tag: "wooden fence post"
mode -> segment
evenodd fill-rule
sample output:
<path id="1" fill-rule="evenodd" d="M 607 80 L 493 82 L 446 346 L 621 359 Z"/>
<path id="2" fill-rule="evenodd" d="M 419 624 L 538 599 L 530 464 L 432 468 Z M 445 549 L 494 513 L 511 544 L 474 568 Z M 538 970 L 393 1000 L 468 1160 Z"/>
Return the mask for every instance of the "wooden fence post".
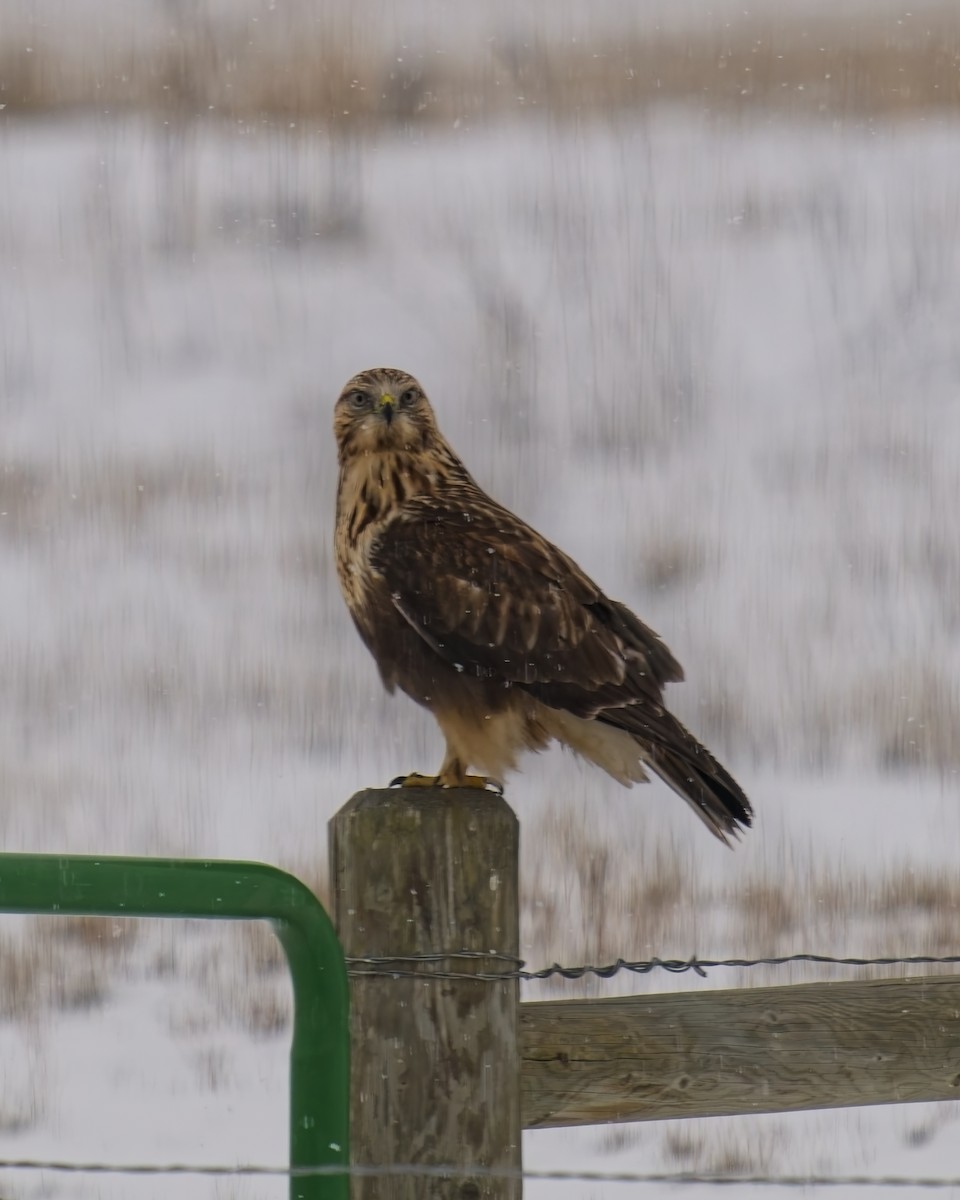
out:
<path id="1" fill-rule="evenodd" d="M 351 978 L 352 1081 L 351 1146 L 354 1163 L 481 1166 L 520 1169 L 519 982 L 443 978 L 451 970 L 466 975 L 510 970 L 510 965 L 492 958 L 448 959 L 412 964 L 398 960 L 414 954 L 448 955 L 461 951 L 519 955 L 518 851 L 520 826 L 503 798 L 477 789 L 384 789 L 359 792 L 330 821 L 331 882 L 336 926 L 347 958 L 396 958 L 395 970 L 419 976 L 377 974 Z M 387 1176 L 355 1177 L 351 1194 L 355 1200 L 520 1200 L 521 1180 L 450 1175 L 445 1177 Z"/>

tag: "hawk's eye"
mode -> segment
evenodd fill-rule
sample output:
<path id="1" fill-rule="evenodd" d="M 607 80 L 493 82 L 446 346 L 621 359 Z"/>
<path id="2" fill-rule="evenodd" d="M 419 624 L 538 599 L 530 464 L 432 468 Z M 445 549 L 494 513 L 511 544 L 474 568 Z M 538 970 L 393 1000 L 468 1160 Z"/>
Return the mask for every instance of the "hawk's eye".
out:
<path id="1" fill-rule="evenodd" d="M 369 398 L 368 394 L 362 391 L 354 391 L 348 395 L 348 403 L 354 409 L 358 410 L 366 406 L 369 402 Z"/>
<path id="2" fill-rule="evenodd" d="M 402 392 L 399 398 L 399 402 L 402 407 L 411 407 L 416 401 L 417 397 L 417 393 L 415 389 L 409 388 Z"/>

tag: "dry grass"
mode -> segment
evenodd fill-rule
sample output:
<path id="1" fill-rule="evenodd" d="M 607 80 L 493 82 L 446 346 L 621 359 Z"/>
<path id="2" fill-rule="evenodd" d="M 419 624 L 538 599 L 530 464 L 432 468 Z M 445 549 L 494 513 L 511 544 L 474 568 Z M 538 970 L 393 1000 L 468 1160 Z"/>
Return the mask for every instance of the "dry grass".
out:
<path id="1" fill-rule="evenodd" d="M 31 1024 L 46 1010 L 73 1011 L 100 1007 L 117 981 L 142 977 L 175 978 L 192 982 L 203 1001 L 189 1011 L 177 1009 L 170 1016 L 171 1031 L 185 1038 L 204 1036 L 223 1024 L 257 1037 L 272 1037 L 288 1029 L 291 1009 L 288 979 L 282 949 L 266 922 L 221 923 L 213 936 L 199 923 L 164 923 L 89 917 L 56 918 L 43 916 L 28 920 L 19 935 L 0 931 L 0 1019 Z M 225 1074 L 198 1052 L 198 1069 L 212 1090 L 223 1084 Z"/>
<path id="2" fill-rule="evenodd" d="M 522 942 L 539 966 L 548 961 L 604 963 L 621 956 L 640 958 L 652 953 L 665 953 L 664 947 L 678 947 L 695 934 L 698 895 L 689 888 L 694 877 L 689 857 L 675 846 L 661 844 L 637 856 L 606 840 L 570 809 L 564 809 L 545 820 L 524 839 L 524 846 L 532 848 L 533 861 L 522 865 L 524 927 Z"/>
<path id="3" fill-rule="evenodd" d="M 955 12 L 945 6 L 935 20 L 896 23 L 880 19 L 849 28 L 823 18 L 769 25 L 741 23 L 720 31 L 642 37 L 632 34 L 607 42 L 496 39 L 473 54 L 403 55 L 340 29 L 293 22 L 278 36 L 251 38 L 246 28 L 212 27 L 209 20 L 173 21 L 168 36 L 123 45 L 108 41 L 78 46 L 45 30 L 6 38 L 0 56 L 0 101 L 8 113 L 87 108 L 149 111 L 174 120 L 213 113 L 229 119 L 286 120 L 309 117 L 349 131 L 380 124 L 476 121 L 505 114 L 550 112 L 577 118 L 590 111 L 607 112 L 669 99 L 739 108 L 756 105 L 821 115 L 902 114 L 960 106 L 960 76 L 956 68 L 960 23 Z"/>
<path id="4" fill-rule="evenodd" d="M 887 672 L 873 689 L 866 680 L 858 690 L 858 698 L 872 709 L 871 725 L 877 731 L 879 760 L 882 767 L 897 770 L 934 767 L 948 768 L 960 766 L 960 682 L 932 664 L 908 662 L 892 672 Z"/>
<path id="5" fill-rule="evenodd" d="M 117 460 L 106 455 L 94 461 L 36 462 L 20 459 L 0 462 L 0 538 L 34 547 L 52 538 L 63 537 L 66 529 L 81 523 L 93 524 L 101 534 L 106 530 L 127 543 L 143 532 L 145 524 L 167 505 L 182 505 L 194 510 L 238 501 L 239 485 L 226 483 L 221 467 L 213 460 L 179 458 L 175 461 Z"/>
<path id="6" fill-rule="evenodd" d="M 203 1049 L 196 1054 L 193 1061 L 195 1073 L 200 1084 L 205 1090 L 214 1093 L 220 1092 L 231 1084 L 231 1064 L 230 1059 L 224 1049 L 218 1046 L 211 1046 Z"/>
<path id="7" fill-rule="evenodd" d="M 0 1019 L 31 1022 L 44 1010 L 72 1011 L 100 1007 L 108 997 L 111 980 L 139 939 L 140 922 L 91 917 L 60 918 L 43 916 L 30 919 L 18 932 L 0 931 Z"/>
<path id="8" fill-rule="evenodd" d="M 721 1176 L 771 1172 L 789 1143 L 786 1132 L 780 1123 L 756 1126 L 734 1134 L 727 1128 L 719 1130 L 708 1122 L 697 1122 L 671 1128 L 664 1136 L 661 1145 L 661 1154 L 668 1165 L 678 1170 Z"/>
<path id="9" fill-rule="evenodd" d="M 689 854 L 672 844 L 657 843 L 651 851 L 631 849 L 608 840 L 583 817 L 567 807 L 545 819 L 523 839 L 534 861 L 521 864 L 523 916 L 522 943 L 525 955 L 539 965 L 553 961 L 604 964 L 620 957 L 641 959 L 653 955 L 686 954 L 695 941 L 704 895 L 698 885 Z M 596 982 L 587 980 L 585 986 L 594 987 Z"/>
<path id="10" fill-rule="evenodd" d="M 960 878 L 943 868 L 932 869 L 903 867 L 880 878 L 872 898 L 873 902 L 872 911 L 880 917 L 912 913 L 924 916 L 941 916 L 953 920 L 960 911 Z"/>
<path id="11" fill-rule="evenodd" d="M 522 943 L 525 957 L 537 966 L 550 962 L 602 964 L 617 960 L 701 956 L 760 958 L 812 952 L 874 956 L 948 955 L 960 952 L 956 921 L 960 907 L 960 883 L 944 869 L 896 867 L 886 872 L 846 871 L 822 863 L 813 852 L 798 853 L 790 860 L 743 872 L 734 882 L 719 887 L 694 869 L 688 850 L 658 842 L 655 849 L 629 845 L 598 832 L 586 817 L 566 808 L 541 821 L 524 840 L 533 861 L 521 865 L 523 888 Z M 809 966 L 732 970 L 723 975 L 724 986 L 755 986 L 811 979 Z M 905 968 L 871 968 L 864 976 L 902 975 Z M 912 972 L 925 974 L 953 970 L 951 966 L 920 965 Z M 588 978 L 581 984 L 562 983 L 566 995 L 572 986 L 596 991 L 597 982 Z M 838 977 L 827 967 L 823 977 Z"/>
<path id="12" fill-rule="evenodd" d="M 35 1024 L 0 1027 L 0 1056 L 3 1066 L 0 1094 L 0 1135 L 17 1134 L 33 1127 L 45 1115 L 47 1083 L 47 1072 L 38 1030 Z"/>
<path id="13" fill-rule="evenodd" d="M 288 1028 L 291 1016 L 291 994 L 282 951 L 271 930 L 263 922 L 242 922 L 217 931 L 216 941 L 207 942 L 207 950 L 202 956 L 185 959 L 180 967 L 195 984 L 209 1007 L 214 1024 L 225 1025 L 256 1038 L 272 1037 L 281 1034 Z"/>
<path id="14" fill-rule="evenodd" d="M 696 708 L 689 707 L 694 694 L 678 691 L 675 711 L 721 756 L 735 747 L 741 761 L 769 762 L 823 772 L 859 756 L 881 772 L 938 772 L 946 776 L 960 767 L 960 682 L 943 659 L 943 641 L 900 661 L 888 660 L 878 667 L 864 654 L 852 676 L 829 672 L 830 655 L 844 652 L 837 627 L 818 628 L 815 615 L 808 609 L 800 617 L 810 623 L 806 642 L 786 617 L 780 615 L 777 667 L 781 679 L 789 682 L 791 704 L 778 707 L 748 689 L 738 643 L 714 644 L 715 659 L 703 658 L 696 679 Z"/>
<path id="15" fill-rule="evenodd" d="M 28 925 L 28 942 L 39 956 L 43 966 L 46 1001 L 59 1010 L 83 1010 L 99 1007 L 107 1000 L 112 979 L 117 968 L 125 965 L 140 939 L 143 924 L 137 921 L 87 916 L 83 917 L 36 917 Z"/>
<path id="16" fill-rule="evenodd" d="M 653 532 L 637 529 L 638 547 L 631 547 L 635 561 L 635 574 L 640 586 L 651 591 L 670 591 L 695 585 L 698 578 L 709 568 L 718 566 L 718 550 L 708 547 L 704 539 L 693 534 L 676 534 L 670 537 L 663 531 Z"/>
<path id="17" fill-rule="evenodd" d="M 40 957 L 35 944 L 24 943 L 4 932 L 0 934 L 0 1018 L 7 1020 L 22 1020 L 32 1018 L 41 1006 L 44 980 Z"/>
<path id="18" fill-rule="evenodd" d="M 739 916 L 738 924 L 748 942 L 758 947 L 777 945 L 784 936 L 796 928 L 798 917 L 796 898 L 781 881 L 772 877 L 761 877 L 750 881 L 732 898 Z"/>

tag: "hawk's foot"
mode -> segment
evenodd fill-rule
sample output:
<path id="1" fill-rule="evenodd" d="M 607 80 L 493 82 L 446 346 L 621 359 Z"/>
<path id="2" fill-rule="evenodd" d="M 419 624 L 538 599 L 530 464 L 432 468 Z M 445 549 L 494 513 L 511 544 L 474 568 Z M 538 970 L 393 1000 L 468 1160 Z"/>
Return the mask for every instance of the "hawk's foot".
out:
<path id="1" fill-rule="evenodd" d="M 427 776 L 415 773 L 405 776 L 399 776 L 391 781 L 390 787 L 413 788 L 471 788 L 483 790 L 489 789 L 499 795 L 503 795 L 503 786 L 496 780 L 481 776 L 453 774 L 448 772 L 435 776 Z"/>
<path id="2" fill-rule="evenodd" d="M 459 770 L 450 770 L 446 771 L 442 769 L 438 779 L 439 786 L 457 788 L 472 788 L 482 790 L 494 790 L 498 795 L 503 795 L 503 786 L 499 781 L 487 777 L 463 773 Z"/>
<path id="3" fill-rule="evenodd" d="M 416 787 L 427 788 L 442 786 L 436 776 L 427 776 L 417 773 L 413 773 L 405 776 L 401 775 L 393 779 L 389 786 L 391 787 L 412 788 Z"/>

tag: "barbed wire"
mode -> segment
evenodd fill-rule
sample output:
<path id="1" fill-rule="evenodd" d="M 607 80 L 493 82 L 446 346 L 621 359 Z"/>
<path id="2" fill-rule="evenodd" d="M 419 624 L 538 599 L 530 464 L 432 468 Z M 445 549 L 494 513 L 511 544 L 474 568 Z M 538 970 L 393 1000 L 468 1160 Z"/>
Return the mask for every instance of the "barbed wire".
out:
<path id="1" fill-rule="evenodd" d="M 466 1166 L 459 1164 L 326 1165 L 311 1167 L 288 1167 L 249 1165 L 169 1164 L 114 1164 L 98 1162 L 71 1162 L 64 1160 L 10 1159 L 0 1161 L 0 1171 L 43 1171 L 55 1173 L 136 1176 L 270 1177 L 274 1178 L 367 1177 L 473 1178 L 480 1179 L 591 1183 L 624 1183 L 653 1185 L 766 1186 L 788 1188 L 828 1187 L 946 1189 L 960 1187 L 960 1177 L 934 1177 L 891 1175 L 763 1174 L 718 1174 L 691 1172 L 641 1172 Z"/>
<path id="2" fill-rule="evenodd" d="M 932 1177 L 885 1175 L 793 1175 L 630 1172 L 616 1171 L 494 1168 L 456 1164 L 327 1165 L 312 1167 L 282 1167 L 257 1165 L 163 1164 L 120 1164 L 31 1159 L 0 1159 L 0 1171 L 45 1171 L 53 1173 L 141 1176 L 269 1177 L 292 1178 L 343 1176 L 381 1177 L 416 1176 L 426 1178 L 464 1177 L 537 1181 L 656 1185 L 765 1186 L 787 1188 L 838 1187 L 943 1190 L 960 1187 L 960 1177 Z M 959 964 L 960 955 L 920 955 L 896 957 L 845 957 L 808 953 L 758 958 L 703 959 L 695 956 L 685 959 L 616 960 L 613 964 L 565 966 L 557 963 L 535 970 L 527 970 L 523 960 L 500 952 L 464 951 L 397 956 L 348 957 L 346 961 L 350 975 L 390 978 L 482 980 L 496 982 L 507 980 L 536 981 L 559 976 L 572 981 L 591 974 L 608 980 L 621 972 L 648 974 L 660 969 L 675 975 L 691 971 L 703 978 L 713 968 L 777 967 L 794 963 L 855 967 L 876 967 Z M 449 961 L 499 962 L 509 969 L 493 972 L 410 970 L 411 966 L 430 966 Z"/>
<path id="3" fill-rule="evenodd" d="M 897 957 L 840 957 L 809 953 L 760 958 L 701 959 L 696 955 L 684 960 L 655 958 L 635 961 L 619 959 L 610 964 L 566 966 L 557 963 L 535 970 L 528 970 L 523 959 L 501 953 L 462 950 L 457 952 L 394 956 L 347 957 L 348 973 L 355 977 L 365 977 L 485 981 L 489 982 L 546 980 L 555 977 L 576 981 L 590 974 L 607 980 L 622 972 L 649 974 L 656 970 L 677 974 L 691 971 L 705 979 L 708 969 L 729 968 L 776 967 L 796 963 L 856 967 L 877 967 L 960 964 L 960 955 L 920 955 Z M 485 961 L 503 963 L 506 969 L 495 971 L 418 970 L 410 969 L 418 964 L 426 966 L 451 961 Z"/>

